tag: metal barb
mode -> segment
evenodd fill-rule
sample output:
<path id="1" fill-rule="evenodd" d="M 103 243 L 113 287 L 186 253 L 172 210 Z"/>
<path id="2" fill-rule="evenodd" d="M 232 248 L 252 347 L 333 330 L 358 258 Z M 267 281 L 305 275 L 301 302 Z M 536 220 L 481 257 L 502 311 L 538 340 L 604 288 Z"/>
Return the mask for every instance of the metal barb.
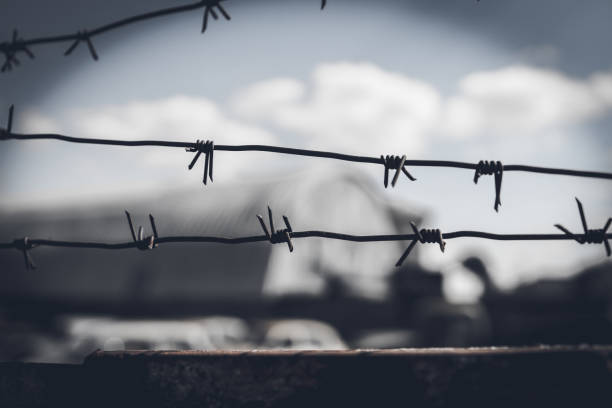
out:
<path id="1" fill-rule="evenodd" d="M 325 7 L 327 2 L 326 0 L 322 0 L 321 3 L 321 9 L 322 11 Z"/>
<path id="2" fill-rule="evenodd" d="M 18 38 L 18 31 L 14 29 L 11 42 L 5 42 L 0 44 L 0 52 L 4 53 L 5 61 L 3 65 L 2 64 L 1 72 L 4 72 L 8 70 L 12 70 L 13 66 L 14 65 L 19 67 L 20 63 L 16 56 L 18 52 L 23 52 L 27 54 L 30 59 L 34 59 L 36 57 L 34 55 L 27 46 L 24 41 Z"/>
<path id="3" fill-rule="evenodd" d="M 268 229 L 262 216 L 258 214 L 256 216 L 265 235 L 269 242 L 273 244 L 282 243 L 287 243 L 290 252 L 293 252 L 294 247 L 291 238 L 293 231 L 291 225 L 287 216 L 283 215 L 283 219 L 286 227 L 285 229 L 275 230 L 274 226 L 273 215 L 270 206 L 268 206 L 268 216 L 269 220 L 270 228 Z"/>
<path id="4" fill-rule="evenodd" d="M 213 181 L 213 168 L 214 146 L 214 142 L 212 141 L 197 140 L 195 144 L 191 147 L 187 147 L 186 150 L 188 152 L 196 152 L 196 154 L 190 163 L 187 169 L 191 170 L 194 166 L 203 152 L 205 155 L 205 159 L 203 175 L 203 184 L 206 185 L 209 178 L 212 183 Z"/>
<path id="5" fill-rule="evenodd" d="M 29 252 L 30 249 L 34 248 L 34 245 L 30 241 L 28 237 L 25 237 L 21 239 L 14 240 L 14 246 L 17 250 L 22 251 L 26 270 L 32 270 L 37 268 L 37 267 L 32 258 Z"/>
<path id="6" fill-rule="evenodd" d="M 608 230 L 612 222 L 612 218 L 608 218 L 607 222 L 602 229 L 588 229 L 586 218 L 582 204 L 578 198 L 575 198 L 577 205 L 584 233 L 582 236 L 573 233 L 560 224 L 553 225 L 577 242 L 581 244 L 603 244 L 605 248 L 607 257 L 611 256 L 612 252 L 607 235 Z"/>
<path id="7" fill-rule="evenodd" d="M 223 7 L 220 2 L 225 0 L 205 0 L 201 3 L 205 4 L 201 33 L 205 32 L 208 26 L 208 18 L 209 14 L 216 20 L 220 19 L 217 13 L 215 12 L 215 6 L 227 21 L 231 20 L 231 16 L 229 14 Z"/>
<path id="8" fill-rule="evenodd" d="M 481 175 L 495 175 L 495 197 L 494 208 L 497 213 L 501 204 L 501 190 L 503 175 L 504 167 L 501 161 L 486 161 L 481 160 L 477 165 L 475 171 L 473 180 L 476 185 Z"/>
<path id="9" fill-rule="evenodd" d="M 96 61 L 99 59 L 98 55 L 94 47 L 89 34 L 88 34 L 87 30 L 83 30 L 76 34 L 76 38 L 69 48 L 65 51 L 64 55 L 67 56 L 71 54 L 82 41 L 85 41 L 88 47 L 88 49 L 93 59 Z"/>
<path id="10" fill-rule="evenodd" d="M 144 232 L 144 228 L 141 226 L 138 227 L 138 234 L 136 234 L 134 228 L 130 213 L 126 209 L 125 212 L 133 241 L 136 245 L 139 250 L 150 250 L 157 247 L 157 243 L 156 242 L 159 238 L 158 232 L 155 224 L 155 220 L 151 213 L 149 214 L 149 218 L 151 226 L 153 233 L 154 234 L 145 238 Z"/>
<path id="11" fill-rule="evenodd" d="M 393 169 L 396 170 L 391 183 L 392 187 L 395 187 L 399 177 L 400 173 L 404 173 L 409 180 L 413 181 L 417 180 L 409 173 L 405 167 L 405 163 L 407 159 L 405 155 L 401 157 L 399 156 L 388 155 L 386 156 L 380 155 L 381 162 L 384 167 L 384 185 L 386 189 L 388 187 L 389 175 L 389 170 Z"/>
<path id="12" fill-rule="evenodd" d="M 415 237 L 403 253 L 396 263 L 395 267 L 400 267 L 409 255 L 413 249 L 417 242 L 424 243 L 438 243 L 440 248 L 441 252 L 445 251 L 446 242 L 444 241 L 443 236 L 440 229 L 423 229 L 419 230 L 417 226 L 413 222 L 409 222 L 414 233 Z"/>

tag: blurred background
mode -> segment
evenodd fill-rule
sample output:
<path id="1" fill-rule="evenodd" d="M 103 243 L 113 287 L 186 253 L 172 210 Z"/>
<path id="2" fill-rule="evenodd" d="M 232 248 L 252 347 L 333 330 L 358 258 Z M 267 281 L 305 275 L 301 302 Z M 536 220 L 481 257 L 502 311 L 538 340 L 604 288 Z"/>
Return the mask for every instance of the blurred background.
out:
<path id="1" fill-rule="evenodd" d="M 405 154 L 410 158 L 468 161 L 499 160 L 507 164 L 525 164 L 612 172 L 612 54 L 610 50 L 612 4 L 607 0 L 584 3 L 570 0 L 512 1 L 330 0 L 322 12 L 316 0 L 224 1 L 232 20 L 210 20 L 207 32 L 201 35 L 201 9 L 132 25 L 92 39 L 101 60 L 94 62 L 83 43 L 68 58 L 62 55 L 70 44 L 31 47 L 37 57 L 0 76 L 0 113 L 16 104 L 15 133 L 59 133 L 83 137 L 188 141 L 208 138 L 218 144 L 267 144 L 368 155 Z M 575 242 L 500 242 L 472 239 L 450 240 L 443 254 L 435 245 L 419 246 L 401 269 L 392 267 L 408 243 L 348 243 L 311 238 L 296 241 L 293 254 L 284 245 L 166 245 L 150 252 L 36 248 L 32 252 L 39 269 L 26 271 L 19 251 L 0 251 L 0 360 L 76 362 L 95 349 L 372 348 L 557 343 L 612 342 L 612 268 L 601 245 L 579 245 Z M 493 211 L 493 178 L 485 177 L 475 186 L 471 170 L 412 168 L 416 183 L 402 177 L 395 189 L 383 189 L 383 167 L 259 153 L 215 153 L 215 183 L 202 186 L 202 161 L 191 171 L 186 170 L 193 155 L 179 149 L 102 147 L 47 141 L 5 141 L 0 144 L 0 242 L 26 237 L 122 242 L 130 239 L 124 208 L 148 229 L 147 214 L 155 214 L 160 235 L 208 235 L 239 236 L 261 233 L 255 216 L 271 205 L 278 219 L 287 214 L 295 230 L 324 230 L 356 234 L 410 233 L 409 222 L 446 231 L 471 229 L 500 233 L 555 233 L 554 223 L 581 230 L 574 197 L 582 199 L 591 229 L 601 227 L 612 213 L 612 186 L 609 181 L 513 172 L 504 175 L 500 213 Z M 172 0 L 129 1 L 5 0 L 0 2 L 0 41 L 8 41 L 15 27 L 23 38 L 72 33 L 132 15 L 186 3 Z"/>

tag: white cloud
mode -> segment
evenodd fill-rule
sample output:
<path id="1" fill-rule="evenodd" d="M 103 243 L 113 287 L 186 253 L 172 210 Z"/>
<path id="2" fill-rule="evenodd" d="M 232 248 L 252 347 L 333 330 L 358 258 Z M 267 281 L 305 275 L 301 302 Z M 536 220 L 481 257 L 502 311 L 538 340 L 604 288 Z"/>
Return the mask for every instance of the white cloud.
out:
<path id="1" fill-rule="evenodd" d="M 425 142 L 423 138 L 435 125 L 440 113 L 440 96 L 432 86 L 420 80 L 383 70 L 371 63 L 343 63 L 323 64 L 316 68 L 307 95 L 305 84 L 293 80 L 281 79 L 260 82 L 239 93 L 234 99 L 233 105 L 235 112 L 250 119 L 258 119 L 268 122 L 281 129 L 307 138 L 305 144 L 318 148 L 339 149 L 351 152 L 371 152 L 373 147 L 381 152 L 401 151 L 414 154 L 421 152 Z"/>
<path id="2" fill-rule="evenodd" d="M 588 79 L 574 79 L 556 71 L 525 66 L 512 66 L 497 70 L 472 73 L 461 80 L 458 93 L 450 97 L 446 102 L 442 130 L 445 134 L 465 137 L 486 132 L 492 136 L 520 132 L 529 134 L 546 129 L 580 123 L 603 114 L 612 107 L 612 74 L 608 73 L 595 74 Z"/>
<path id="3" fill-rule="evenodd" d="M 259 82 L 238 93 L 232 104 L 235 112 L 245 118 L 270 124 L 286 132 L 303 136 L 308 144 L 318 148 L 339 149 L 355 152 L 370 152 L 373 142 L 378 150 L 414 154 L 425 152 L 431 136 L 461 138 L 486 135 L 491 139 L 520 134 L 530 137 L 541 131 L 557 131 L 562 127 L 587 121 L 608 112 L 612 106 L 612 73 L 596 73 L 585 79 L 576 79 L 554 70 L 517 65 L 489 71 L 474 72 L 461 79 L 456 93 L 445 97 L 432 85 L 418 79 L 384 70 L 372 64 L 340 62 L 318 65 L 309 84 L 292 79 L 280 78 Z"/>

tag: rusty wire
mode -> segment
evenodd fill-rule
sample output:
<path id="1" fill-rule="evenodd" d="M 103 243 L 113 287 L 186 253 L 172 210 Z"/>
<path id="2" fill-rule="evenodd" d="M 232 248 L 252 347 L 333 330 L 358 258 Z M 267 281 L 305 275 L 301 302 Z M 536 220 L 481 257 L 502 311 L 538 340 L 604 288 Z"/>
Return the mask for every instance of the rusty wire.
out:
<path id="1" fill-rule="evenodd" d="M 82 42 L 86 44 L 93 59 L 98 61 L 98 54 L 94 47 L 92 38 L 124 26 L 151 19 L 199 9 L 204 9 L 201 32 L 203 33 L 207 30 L 209 16 L 212 16 L 215 20 L 219 19 L 218 12 L 228 21 L 232 18 L 221 4 L 225 0 L 201 0 L 190 4 L 162 9 L 125 18 L 104 25 L 90 30 L 80 30 L 75 33 L 62 35 L 25 39 L 19 37 L 18 31 L 14 29 L 11 41 L 0 42 L 0 53 L 4 54 L 5 59 L 0 72 L 10 71 L 15 66 L 19 66 L 20 62 L 17 57 L 19 53 L 23 53 L 32 59 L 36 58 L 31 50 L 31 46 L 56 43 L 72 43 L 63 55 L 70 55 L 77 47 Z M 325 8 L 326 0 L 321 1 L 321 9 Z"/>
<path id="2" fill-rule="evenodd" d="M 478 231 L 466 230 L 444 233 L 439 229 L 418 229 L 415 224 L 411 223 L 413 234 L 357 235 L 315 230 L 299 231 L 293 230 L 287 216 L 282 217 L 287 228 L 278 230 L 274 229 L 274 224 L 272 210 L 268 206 L 269 230 L 262 216 L 256 216 L 265 235 L 237 237 L 203 236 L 174 236 L 160 237 L 152 215 L 149 215 L 153 234 L 145 238 L 142 227 L 135 233 L 130 213 L 126 211 L 132 241 L 117 243 L 112 243 L 77 241 L 68 241 L 44 239 L 22 238 L 6 243 L 0 243 L 0 249 L 17 249 L 23 253 L 26 269 L 32 269 L 36 267 L 29 253 L 31 249 L 39 246 L 117 250 L 135 248 L 141 250 L 151 250 L 162 244 L 179 243 L 202 243 L 241 244 L 267 241 L 272 244 L 287 243 L 290 252 L 294 252 L 293 239 L 310 238 L 314 237 L 355 242 L 369 242 L 412 241 L 394 266 L 400 267 L 417 243 L 431 243 L 438 244 L 443 253 L 446 246 L 445 240 L 467 237 L 504 241 L 567 240 L 574 240 L 582 244 L 604 244 L 608 256 L 610 256 L 610 247 L 608 239 L 612 238 L 612 233 L 608 233 L 612 218 L 609 218 L 602 229 L 590 230 L 586 227 L 586 222 L 581 202 L 576 198 L 584 228 L 584 234 L 573 234 L 560 225 L 554 225 L 563 231 L 563 234 L 500 234 Z"/>
<path id="3" fill-rule="evenodd" d="M 133 147 L 142 146 L 149 146 L 183 148 L 188 152 L 196 153 L 188 167 L 191 171 L 201 155 L 205 155 L 203 183 L 207 184 L 208 180 L 213 181 L 213 157 L 214 151 L 227 151 L 231 152 L 254 151 L 332 159 L 352 162 L 382 165 L 384 169 L 384 187 L 389 187 L 389 170 L 395 170 L 390 186 L 395 187 L 399 177 L 403 173 L 411 182 L 417 179 L 408 171 L 406 166 L 421 167 L 441 167 L 474 170 L 474 183 L 478 182 L 480 175 L 495 175 L 495 195 L 494 210 L 498 211 L 501 200 L 501 193 L 502 177 L 504 172 L 514 171 L 595 178 L 612 180 L 612 173 L 567 169 L 515 164 L 503 164 L 499 161 L 482 161 L 475 163 L 441 160 L 418 160 L 408 159 L 404 156 L 390 155 L 382 155 L 378 157 L 354 155 L 324 151 L 264 145 L 229 145 L 215 144 L 211 141 L 197 140 L 195 143 L 157 140 L 121 140 L 73 137 L 57 134 L 19 134 L 0 128 L 0 140 L 36 140 L 51 139 L 74 143 Z"/>

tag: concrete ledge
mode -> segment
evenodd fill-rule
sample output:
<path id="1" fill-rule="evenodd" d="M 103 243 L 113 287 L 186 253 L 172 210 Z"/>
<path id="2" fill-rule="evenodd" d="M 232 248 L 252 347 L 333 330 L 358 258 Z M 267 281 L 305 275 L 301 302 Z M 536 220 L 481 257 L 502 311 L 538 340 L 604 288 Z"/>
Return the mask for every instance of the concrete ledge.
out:
<path id="1" fill-rule="evenodd" d="M 458 406 L 516 407 L 521 404 L 527 406 L 561 406 L 612 407 L 612 346 L 553 347 L 320 351 L 233 351 L 227 352 L 163 351 L 95 352 L 80 366 L 42 365 L 8 363 L 0 364 L 0 406 L 46 406 L 51 405 L 171 407 L 188 406 L 230 407 L 235 406 L 358 406 L 414 406 L 435 407 Z M 35 388 L 23 384 L 38 384 Z"/>

